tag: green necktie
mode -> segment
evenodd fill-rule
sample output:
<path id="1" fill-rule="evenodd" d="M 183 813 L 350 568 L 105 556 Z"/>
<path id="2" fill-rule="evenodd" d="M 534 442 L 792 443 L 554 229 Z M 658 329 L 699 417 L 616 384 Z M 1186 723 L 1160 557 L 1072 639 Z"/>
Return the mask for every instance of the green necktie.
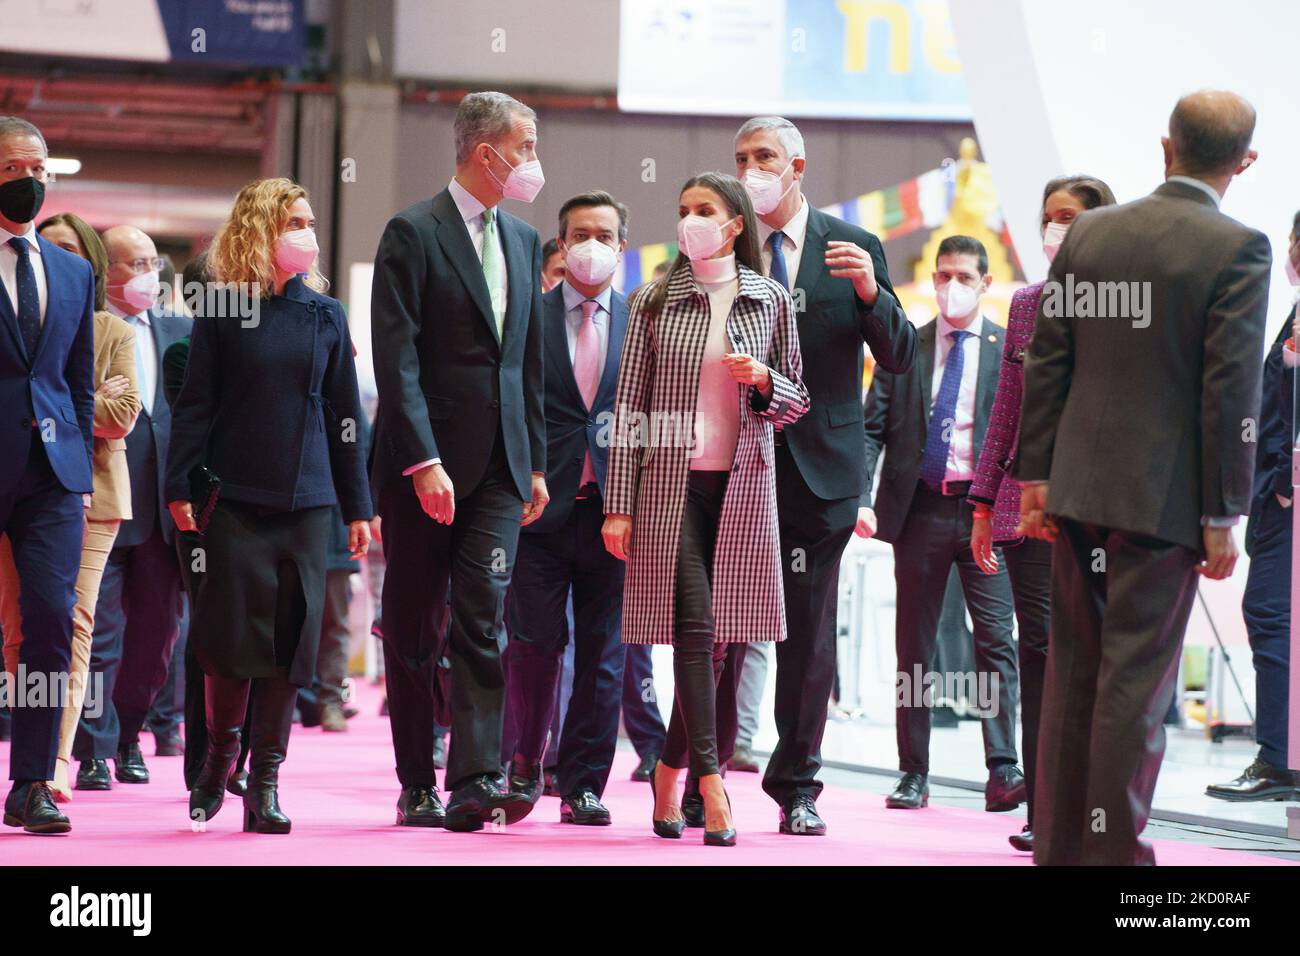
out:
<path id="1" fill-rule="evenodd" d="M 503 324 L 505 312 L 504 266 L 495 223 L 495 207 L 484 210 L 483 217 L 484 227 L 482 253 L 482 266 L 491 301 L 499 340 L 503 334 Z"/>

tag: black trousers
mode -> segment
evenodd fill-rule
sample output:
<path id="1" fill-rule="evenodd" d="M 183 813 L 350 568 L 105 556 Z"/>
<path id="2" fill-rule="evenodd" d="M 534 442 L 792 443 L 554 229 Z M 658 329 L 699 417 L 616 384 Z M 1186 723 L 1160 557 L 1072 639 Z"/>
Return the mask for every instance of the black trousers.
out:
<path id="1" fill-rule="evenodd" d="M 523 504 L 511 476 L 500 435 L 484 477 L 474 489 L 459 489 L 453 524 L 436 523 L 423 512 L 408 477 L 380 488 L 378 508 L 383 520 L 386 570 L 382 599 L 382 624 L 387 694 L 398 778 L 402 786 L 436 786 L 433 752 L 435 716 L 434 673 L 443 635 L 449 633 L 448 651 L 451 663 L 451 735 L 445 783 L 452 790 L 480 775 L 499 775 L 505 682 L 500 656 L 504 642 L 504 601 L 514 565 Z"/>
<path id="2" fill-rule="evenodd" d="M 1017 665 L 1013 636 L 1013 600 L 1004 560 L 1000 559 L 997 573 L 989 575 L 978 569 L 970 549 L 972 510 L 964 496 L 943 496 L 920 484 L 894 546 L 897 590 L 896 647 L 898 670 L 896 732 L 901 772 L 929 773 L 930 695 L 938 696 L 942 687 L 926 693 L 932 678 L 961 685 L 984 708 L 981 723 L 987 767 L 1016 762 Z M 934 657 L 939 620 L 949 573 L 956 565 L 973 625 L 975 673 L 928 672 Z"/>
<path id="3" fill-rule="evenodd" d="M 1060 533 L 1053 546 L 1052 627 L 1039 740 L 1034 858 L 1036 864 L 1154 864 L 1154 852 L 1138 838 L 1147 822 L 1165 742 L 1163 719 L 1176 678 L 1179 656 L 1196 589 L 1197 551 L 1147 536 L 1059 519 Z"/>
<path id="4" fill-rule="evenodd" d="M 1290 684 L 1290 623 L 1291 611 L 1290 588 L 1292 557 L 1293 511 L 1282 507 L 1271 490 L 1264 499 L 1254 502 L 1250 546 L 1250 563 L 1242 606 L 1251 650 L 1256 683 L 1256 739 L 1259 745 L 1259 757 L 1276 767 L 1287 767 Z"/>
<path id="5" fill-rule="evenodd" d="M 1022 733 L 1021 750 L 1023 755 L 1027 803 L 1027 823 L 1033 828 L 1036 794 L 1037 751 L 1050 628 L 1051 594 L 1051 543 L 1026 537 L 1019 542 L 1003 547 L 1002 554 L 1009 575 L 1018 629 L 1017 649 Z"/>
<path id="6" fill-rule="evenodd" d="M 820 748 L 836 676 L 836 608 L 840 560 L 856 523 L 858 498 L 826 500 L 816 497 L 805 483 L 786 445 L 776 447 L 776 481 L 788 639 L 775 645 L 776 673 L 774 715 L 779 739 L 765 770 L 762 789 L 779 804 L 784 804 L 798 792 L 817 797 L 823 786 L 816 778 L 821 766 Z"/>
<path id="7" fill-rule="evenodd" d="M 728 645 L 715 640 L 716 630 L 711 597 L 711 574 L 718 527 L 729 471 L 691 471 L 680 536 L 675 592 L 674 660 L 675 700 L 661 759 L 666 766 L 679 769 L 687 765 L 693 778 L 720 773 L 716 719 L 717 684 L 725 661 Z"/>
<path id="8" fill-rule="evenodd" d="M 165 681 L 173 647 L 179 635 L 181 616 L 181 578 L 174 546 L 164 541 L 157 521 L 153 533 L 140 544 L 113 548 L 108 557 L 97 598 L 89 669 L 90 675 L 102 674 L 105 704 L 97 717 L 82 716 L 74 739 L 73 754 L 79 761 L 112 758 L 121 747 L 136 743 L 156 694 Z"/>
<path id="9" fill-rule="evenodd" d="M 559 740 L 557 772 L 560 791 L 565 797 L 587 788 L 598 796 L 603 793 L 615 755 L 622 690 L 624 656 L 621 634 L 624 563 L 606 552 L 600 532 L 604 519 L 602 499 L 598 496 L 576 501 L 566 525 L 548 533 L 521 533 L 508 606 L 510 631 L 508 707 L 517 726 L 516 753 L 530 763 L 542 760 L 555 711 L 562 660 L 570 637 L 566 606 L 572 591 L 573 607 L 574 676 L 572 692 Z"/>

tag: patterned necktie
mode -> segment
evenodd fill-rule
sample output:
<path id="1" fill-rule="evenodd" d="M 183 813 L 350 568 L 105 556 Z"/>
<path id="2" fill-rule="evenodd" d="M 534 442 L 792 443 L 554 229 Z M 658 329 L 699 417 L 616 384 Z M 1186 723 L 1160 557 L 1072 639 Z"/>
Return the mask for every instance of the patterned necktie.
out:
<path id="1" fill-rule="evenodd" d="M 17 296 L 16 309 L 19 328 L 29 362 L 34 362 L 41 328 L 39 294 L 30 254 L 30 247 L 26 239 L 19 237 L 13 237 L 8 242 L 17 254 L 16 285 Z"/>
<path id="2" fill-rule="evenodd" d="M 599 358 L 599 340 L 594 318 L 598 303 L 588 298 L 581 303 L 582 319 L 576 338 L 573 365 L 575 378 L 585 406 L 590 411 L 593 407 L 600 379 Z M 580 486 L 596 480 L 589 449 L 585 456 L 580 481 Z"/>
<path id="3" fill-rule="evenodd" d="M 506 305 L 503 279 L 504 273 L 504 264 L 497 235 L 495 208 L 485 209 L 483 216 L 482 266 L 491 301 L 499 339 L 503 334 L 503 325 Z"/>
<path id="4" fill-rule="evenodd" d="M 964 363 L 964 351 L 962 344 L 965 338 L 973 333 L 963 330 L 955 330 L 947 334 L 953 341 L 953 345 L 949 351 L 938 393 L 932 408 L 920 477 L 932 490 L 940 491 L 945 478 L 952 431 L 955 425 L 956 406 L 960 390 Z"/>
<path id="5" fill-rule="evenodd" d="M 587 299 L 581 303 L 582 317 L 581 324 L 577 332 L 573 365 L 575 378 L 586 407 L 589 411 L 593 406 L 599 383 L 599 340 L 594 317 L 598 304 L 595 300 Z"/>
<path id="6" fill-rule="evenodd" d="M 782 245 L 784 237 L 784 232 L 778 230 L 771 233 L 768 238 L 771 254 L 771 264 L 769 272 L 771 278 L 778 282 L 789 291 L 790 287 L 786 264 Z"/>

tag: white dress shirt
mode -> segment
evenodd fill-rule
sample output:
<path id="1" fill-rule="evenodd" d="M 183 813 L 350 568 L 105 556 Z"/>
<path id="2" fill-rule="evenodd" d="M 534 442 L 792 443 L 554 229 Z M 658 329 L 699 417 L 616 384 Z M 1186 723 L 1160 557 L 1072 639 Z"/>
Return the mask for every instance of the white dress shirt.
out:
<path id="1" fill-rule="evenodd" d="M 151 318 L 147 309 L 135 314 L 127 314 L 110 301 L 107 307 L 111 312 L 131 325 L 134 329 L 136 369 L 140 396 L 143 409 L 147 414 L 152 415 L 160 366 L 155 341 L 151 331 Z"/>
<path id="2" fill-rule="evenodd" d="M 1208 184 L 1201 180 L 1191 177 L 1178 175 L 1168 177 L 1167 182 L 1176 182 L 1191 186 L 1200 190 L 1208 195 L 1213 201 L 1216 209 L 1220 207 L 1222 197 Z"/>
<path id="3" fill-rule="evenodd" d="M 798 210 L 781 229 L 784 235 L 782 246 L 791 293 L 793 293 L 805 244 L 809 210 L 807 199 L 801 196 L 801 204 Z M 762 257 L 766 272 L 770 277 L 772 256 L 768 240 L 774 229 L 759 219 L 759 236 Z"/>
<path id="4" fill-rule="evenodd" d="M 16 237 L 24 238 L 28 243 L 30 248 L 29 259 L 31 263 L 37 287 L 40 307 L 39 313 L 42 325 L 46 315 L 48 295 L 47 280 L 34 223 L 29 224 L 25 233 L 15 234 L 0 227 L 0 280 L 8 297 L 11 308 L 16 318 L 18 301 L 17 279 L 18 252 L 9 244 L 9 240 Z"/>
<path id="5" fill-rule="evenodd" d="M 974 480 L 977 462 L 974 445 L 976 394 L 980 343 L 979 330 L 982 326 L 982 318 L 978 313 L 965 331 L 969 333 L 962 339 L 963 357 L 962 376 L 955 411 L 945 472 L 945 481 Z M 948 334 L 958 329 L 939 314 L 936 332 L 936 353 L 931 385 L 931 409 L 938 397 L 945 367 L 955 344 Z"/>
<path id="6" fill-rule="evenodd" d="M 486 207 L 453 177 L 448 186 L 448 190 L 464 222 L 477 255 L 481 264 L 483 260 L 484 226 L 483 217 Z M 502 264 L 499 287 L 495 290 L 488 289 L 490 297 L 493 301 L 507 302 L 508 276 L 504 249 L 501 244 L 499 218 L 495 234 Z M 438 457 L 409 466 L 403 472 L 403 476 L 408 476 L 430 465 L 440 464 L 442 458 Z"/>

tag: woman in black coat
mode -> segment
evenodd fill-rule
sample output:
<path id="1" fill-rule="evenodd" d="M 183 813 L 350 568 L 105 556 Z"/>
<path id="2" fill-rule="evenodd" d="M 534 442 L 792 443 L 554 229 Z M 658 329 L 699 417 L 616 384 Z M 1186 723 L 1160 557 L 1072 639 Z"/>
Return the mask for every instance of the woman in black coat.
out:
<path id="1" fill-rule="evenodd" d="M 315 223 L 305 189 L 284 178 L 254 181 L 242 190 L 208 254 L 214 281 L 227 284 L 222 295 L 209 295 L 196 315 L 184 383 L 174 409 L 166 493 L 179 530 L 195 530 L 195 504 L 190 500 L 204 467 L 220 481 L 219 497 L 203 535 L 203 580 L 193 612 L 189 639 L 205 675 L 208 754 L 190 795 L 190 818 L 205 823 L 220 810 L 226 781 L 239 752 L 241 723 L 252 690 L 250 774 L 244 799 L 246 832 L 288 833 L 291 823 L 278 806 L 278 769 L 285 756 L 297 690 L 312 682 L 320 633 L 333 506 L 337 504 L 349 526 L 349 550 L 358 558 L 368 548 L 372 510 L 360 440 L 361 409 L 347 320 L 341 303 L 320 293 L 326 283 L 316 270 Z"/>

